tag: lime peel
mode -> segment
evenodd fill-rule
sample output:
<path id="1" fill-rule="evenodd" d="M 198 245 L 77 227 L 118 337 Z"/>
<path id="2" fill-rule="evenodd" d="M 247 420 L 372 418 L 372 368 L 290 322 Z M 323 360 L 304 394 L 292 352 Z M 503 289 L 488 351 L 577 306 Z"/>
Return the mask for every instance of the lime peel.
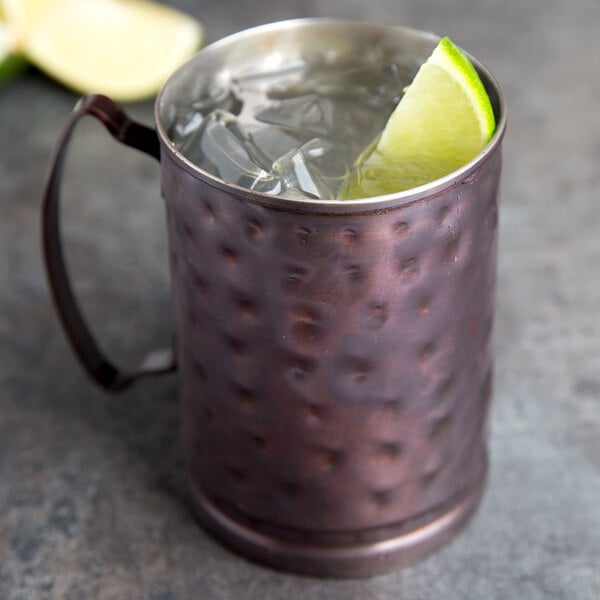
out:
<path id="1" fill-rule="evenodd" d="M 495 116 L 488 95 L 474 66 L 468 58 L 448 37 L 444 37 L 431 57 L 431 64 L 435 64 L 446 70 L 446 72 L 457 80 L 462 89 L 469 97 L 471 104 L 477 109 L 473 112 L 479 119 L 482 132 L 486 142 L 492 137 L 495 129 Z"/>
<path id="2" fill-rule="evenodd" d="M 25 60 L 18 51 L 17 39 L 14 28 L 9 24 L 0 21 L 0 83 L 4 83 L 24 70 L 27 65 Z"/>

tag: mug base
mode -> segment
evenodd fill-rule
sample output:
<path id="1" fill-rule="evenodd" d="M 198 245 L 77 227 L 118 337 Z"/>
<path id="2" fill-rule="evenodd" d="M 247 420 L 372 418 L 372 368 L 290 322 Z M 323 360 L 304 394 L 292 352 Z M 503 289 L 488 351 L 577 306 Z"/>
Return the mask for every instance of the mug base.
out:
<path id="1" fill-rule="evenodd" d="M 273 568 L 298 574 L 334 578 L 355 578 L 381 574 L 414 563 L 432 553 L 452 540 L 467 524 L 473 516 L 482 498 L 486 478 L 484 473 L 476 485 L 459 498 L 447 511 L 430 521 L 400 535 L 371 542 L 332 546 L 282 539 L 251 528 L 228 515 L 207 498 L 200 490 L 192 486 L 192 501 L 195 512 L 203 526 L 221 542 L 243 556 Z"/>

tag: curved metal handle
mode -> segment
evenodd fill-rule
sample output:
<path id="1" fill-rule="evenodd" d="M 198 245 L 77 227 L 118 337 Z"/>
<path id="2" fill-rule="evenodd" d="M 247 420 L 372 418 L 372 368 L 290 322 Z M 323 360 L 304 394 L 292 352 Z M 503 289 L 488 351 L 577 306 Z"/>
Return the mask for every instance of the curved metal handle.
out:
<path id="1" fill-rule="evenodd" d="M 138 368 L 131 372 L 122 371 L 112 364 L 99 349 L 83 317 L 71 287 L 62 250 L 60 231 L 60 188 L 64 161 L 70 139 L 76 124 L 83 116 L 90 115 L 98 119 L 118 141 L 160 159 L 160 146 L 156 132 L 152 129 L 130 120 L 120 107 L 107 97 L 99 95 L 89 95 L 81 98 L 66 123 L 52 160 L 44 192 L 42 208 L 42 235 L 46 270 L 55 305 L 66 333 L 78 357 L 91 378 L 99 385 L 109 391 L 121 390 L 140 377 L 160 374 L 174 370 L 175 364 L 172 348 L 151 352 L 144 357 Z"/>

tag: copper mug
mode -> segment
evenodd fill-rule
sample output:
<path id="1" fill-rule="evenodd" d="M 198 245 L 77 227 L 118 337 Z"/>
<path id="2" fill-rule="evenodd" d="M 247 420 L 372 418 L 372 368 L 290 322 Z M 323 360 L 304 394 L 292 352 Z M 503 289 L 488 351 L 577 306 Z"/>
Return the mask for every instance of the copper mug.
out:
<path id="1" fill-rule="evenodd" d="M 506 108 L 498 84 L 479 62 L 473 61 L 491 98 L 497 121 L 497 131 L 483 152 L 456 172 L 415 190 L 373 198 L 341 202 L 276 198 L 237 187 L 203 171 L 175 150 L 167 132 L 176 112 L 225 68 L 239 73 L 276 52 L 292 60 L 311 50 L 334 46 L 351 56 L 376 45 L 392 60 L 416 70 L 437 44 L 437 36 L 401 27 L 330 20 L 303 20 L 271 24 L 234 35 L 202 50 L 166 82 L 155 103 L 156 130 L 130 120 L 114 102 L 103 96 L 84 96 L 65 126 L 48 178 L 43 207 L 44 250 L 48 275 L 58 312 L 75 351 L 92 378 L 107 390 L 120 390 L 139 377 L 168 371 L 178 365 L 184 446 L 192 500 L 200 520 L 218 539 L 246 556 L 281 569 L 326 576 L 361 576 L 385 571 L 415 561 L 444 544 L 469 521 L 482 495 L 487 469 L 486 442 L 492 384 L 492 328 L 495 290 L 498 194 Z M 80 312 L 70 286 L 61 250 L 58 214 L 61 168 L 71 131 L 83 115 L 96 116 L 118 140 L 159 159 L 168 230 L 175 339 L 174 351 L 149 353 L 136 373 L 124 373 L 101 354 Z"/>

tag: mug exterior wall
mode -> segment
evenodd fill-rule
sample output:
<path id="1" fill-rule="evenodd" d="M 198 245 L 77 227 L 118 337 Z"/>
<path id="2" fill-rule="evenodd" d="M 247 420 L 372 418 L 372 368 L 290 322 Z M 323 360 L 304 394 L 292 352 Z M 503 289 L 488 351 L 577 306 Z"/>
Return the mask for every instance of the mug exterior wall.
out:
<path id="1" fill-rule="evenodd" d="M 412 560 L 439 545 L 464 523 L 480 496 L 486 471 L 486 439 L 492 380 L 491 335 L 494 309 L 500 145 L 460 179 L 409 201 L 333 209 L 308 203 L 283 203 L 222 184 L 196 171 L 164 146 L 161 160 L 163 192 L 167 207 L 177 358 L 180 374 L 184 444 L 194 501 L 203 521 L 224 540 L 245 553 L 279 567 L 325 575 L 370 574 Z M 381 550 L 384 540 L 396 540 L 396 546 Z"/>

